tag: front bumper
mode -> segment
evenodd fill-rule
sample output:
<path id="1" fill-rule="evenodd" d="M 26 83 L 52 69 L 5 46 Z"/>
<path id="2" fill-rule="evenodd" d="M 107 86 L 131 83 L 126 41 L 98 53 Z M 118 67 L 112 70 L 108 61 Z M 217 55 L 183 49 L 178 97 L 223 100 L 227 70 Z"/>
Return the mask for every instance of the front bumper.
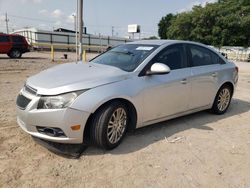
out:
<path id="1" fill-rule="evenodd" d="M 17 107 L 17 122 L 22 129 L 29 134 L 35 137 L 46 140 L 59 143 L 63 143 L 76 144 L 83 143 L 83 134 L 86 123 L 90 113 L 70 108 L 60 109 L 37 109 L 38 102 L 40 97 L 29 93 L 24 90 L 21 90 L 22 95 L 30 99 L 31 100 L 25 109 L 20 109 L 22 108 Z M 37 130 L 37 127 L 58 128 L 64 132 L 65 136 L 59 137 L 52 136 L 42 133 Z M 71 127 L 75 125 L 81 125 L 79 130 L 72 130 Z"/>

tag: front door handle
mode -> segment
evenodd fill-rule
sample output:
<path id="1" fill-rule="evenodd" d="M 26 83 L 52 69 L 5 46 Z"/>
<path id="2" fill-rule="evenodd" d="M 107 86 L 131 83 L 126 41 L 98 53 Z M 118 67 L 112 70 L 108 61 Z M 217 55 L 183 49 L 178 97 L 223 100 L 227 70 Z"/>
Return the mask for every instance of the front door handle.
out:
<path id="1" fill-rule="evenodd" d="M 217 77 L 217 73 L 212 73 L 212 77 Z"/>
<path id="2" fill-rule="evenodd" d="M 180 82 L 183 84 L 187 84 L 187 79 L 185 78 L 186 79 L 182 79 Z"/>

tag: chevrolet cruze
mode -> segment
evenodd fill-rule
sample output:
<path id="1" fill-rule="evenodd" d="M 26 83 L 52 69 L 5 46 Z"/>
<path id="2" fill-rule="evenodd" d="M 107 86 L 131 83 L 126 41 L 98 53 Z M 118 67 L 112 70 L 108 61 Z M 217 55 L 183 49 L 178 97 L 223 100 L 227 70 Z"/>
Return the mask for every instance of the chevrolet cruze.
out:
<path id="1" fill-rule="evenodd" d="M 199 111 L 209 109 L 216 114 L 222 114 L 227 111 L 238 79 L 238 68 L 214 50 L 203 44 L 185 41 L 165 40 L 148 40 L 129 43 L 118 46 L 96 57 L 87 63 L 80 62 L 64 64 L 53 67 L 27 79 L 17 98 L 17 122 L 23 130 L 31 135 L 40 139 L 59 143 L 82 144 L 92 143 L 104 149 L 112 149 L 120 144 L 127 130 L 141 127 L 174 118 Z"/>

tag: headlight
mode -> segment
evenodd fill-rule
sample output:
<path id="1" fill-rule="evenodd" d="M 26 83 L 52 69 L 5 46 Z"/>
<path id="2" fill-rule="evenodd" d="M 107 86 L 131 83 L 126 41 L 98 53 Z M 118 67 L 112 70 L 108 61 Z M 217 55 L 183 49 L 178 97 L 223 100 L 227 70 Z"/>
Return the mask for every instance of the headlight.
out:
<path id="1" fill-rule="evenodd" d="M 79 94 L 83 93 L 83 91 L 81 92 L 75 92 L 63 94 L 55 96 L 42 96 L 39 101 L 37 109 L 59 109 L 66 108 L 72 104 Z"/>

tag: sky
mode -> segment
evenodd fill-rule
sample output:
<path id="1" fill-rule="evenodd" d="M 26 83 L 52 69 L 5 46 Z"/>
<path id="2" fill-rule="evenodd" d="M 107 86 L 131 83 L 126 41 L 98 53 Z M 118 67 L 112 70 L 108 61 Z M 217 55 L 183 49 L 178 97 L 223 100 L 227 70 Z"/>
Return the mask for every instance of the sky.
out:
<path id="1" fill-rule="evenodd" d="M 127 28 L 129 24 L 137 24 L 141 26 L 141 37 L 158 36 L 158 23 L 162 17 L 169 13 L 176 13 L 190 10 L 195 5 L 204 5 L 209 2 L 214 2 L 217 0 L 125 0 L 83 0 L 84 4 L 84 23 L 87 28 L 87 32 L 92 34 L 111 35 L 113 25 L 115 35 L 123 37 L 128 35 Z M 76 10 L 76 4 L 77 0 L 0 0 L 0 32 L 6 32 L 5 19 L 5 14 L 7 11 L 10 30 L 11 31 L 25 27 L 33 27 L 46 30 L 52 30 L 61 27 L 69 29 L 74 29 L 74 17 Z"/>

